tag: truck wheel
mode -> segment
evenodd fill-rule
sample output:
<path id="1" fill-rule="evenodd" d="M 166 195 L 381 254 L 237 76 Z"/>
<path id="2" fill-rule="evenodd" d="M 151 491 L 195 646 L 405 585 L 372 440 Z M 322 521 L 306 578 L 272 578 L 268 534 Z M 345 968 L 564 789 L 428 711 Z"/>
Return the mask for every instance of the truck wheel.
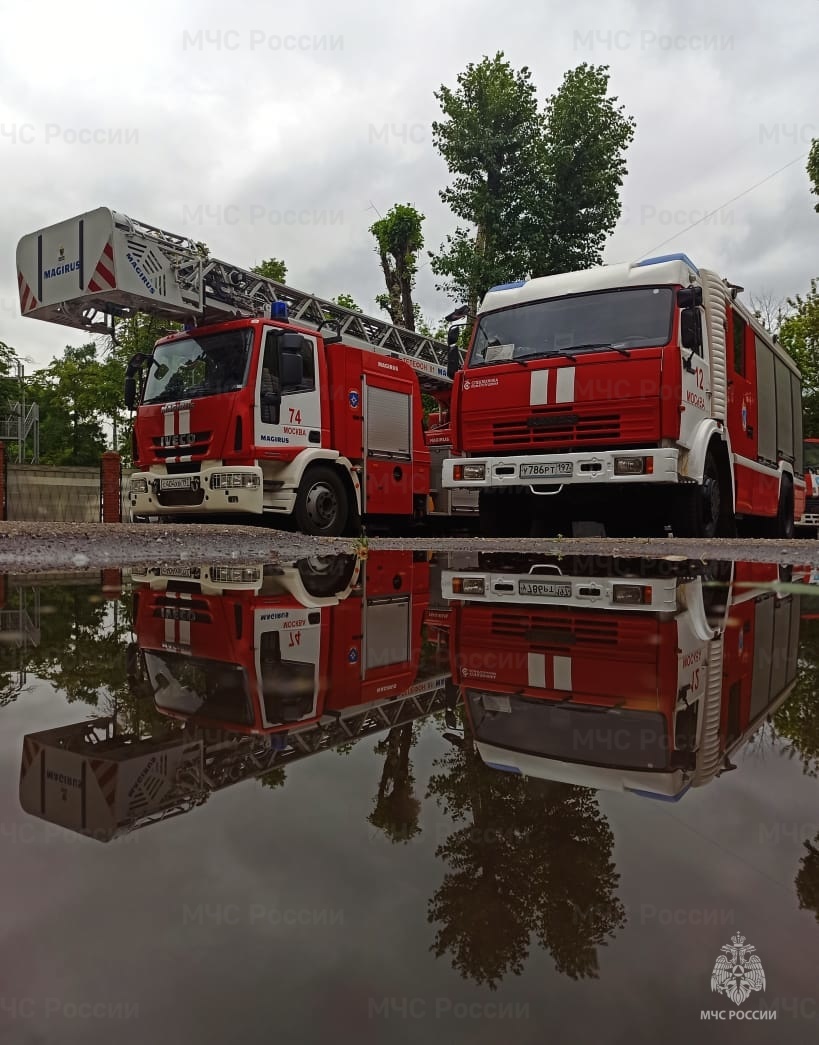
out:
<path id="1" fill-rule="evenodd" d="M 781 482 L 778 510 L 775 525 L 775 532 L 773 536 L 783 539 L 793 539 L 795 531 L 794 512 L 794 490 L 792 481 L 789 475 L 783 475 Z"/>
<path id="2" fill-rule="evenodd" d="M 312 536 L 339 536 L 343 533 L 349 513 L 349 500 L 343 482 L 336 470 L 328 466 L 318 465 L 308 469 L 302 479 L 297 496 L 294 511 L 294 515 L 297 527 L 302 533 Z"/>
<path id="3" fill-rule="evenodd" d="M 725 507 L 723 501 L 725 494 L 717 460 L 713 453 L 709 450 L 706 457 L 702 483 L 695 485 L 684 485 L 676 490 L 672 528 L 675 536 L 709 538 L 719 536 Z"/>

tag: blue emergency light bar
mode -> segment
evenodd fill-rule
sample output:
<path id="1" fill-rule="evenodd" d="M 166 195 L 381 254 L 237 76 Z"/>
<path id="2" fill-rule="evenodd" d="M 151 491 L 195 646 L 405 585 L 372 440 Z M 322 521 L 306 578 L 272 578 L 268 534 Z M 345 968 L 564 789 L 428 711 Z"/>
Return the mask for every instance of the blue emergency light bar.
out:
<path id="1" fill-rule="evenodd" d="M 288 307 L 285 301 L 276 300 L 276 301 L 271 302 L 270 311 L 270 315 L 271 319 L 276 319 L 286 321 L 288 321 Z"/>

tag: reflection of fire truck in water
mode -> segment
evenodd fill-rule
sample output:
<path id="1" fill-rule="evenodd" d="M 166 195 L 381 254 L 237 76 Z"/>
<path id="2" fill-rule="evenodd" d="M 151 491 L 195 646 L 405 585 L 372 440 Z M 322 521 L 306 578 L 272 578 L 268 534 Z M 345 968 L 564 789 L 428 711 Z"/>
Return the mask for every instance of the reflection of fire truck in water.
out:
<path id="1" fill-rule="evenodd" d="M 425 553 L 380 552 L 363 559 L 354 556 L 308 559 L 284 566 L 188 567 L 151 571 L 136 578 L 134 626 L 137 638 L 130 667 L 133 683 L 165 716 L 162 730 L 121 732 L 116 717 L 98 718 L 25 737 L 20 788 L 22 806 L 28 813 L 106 841 L 130 830 L 189 810 L 205 801 L 210 792 L 308 756 L 426 716 L 445 707 L 448 667 L 444 656 L 419 668 L 426 608 L 429 600 L 429 564 Z"/>
<path id="2" fill-rule="evenodd" d="M 762 720 L 786 698 L 796 681 L 800 597 L 771 590 L 780 568 L 761 564 L 718 564 L 710 570 L 701 564 L 643 560 L 566 559 L 539 562 L 506 556 L 496 569 L 443 572 L 443 594 L 454 601 L 452 680 L 461 686 L 470 729 L 484 763 L 496 769 L 599 789 L 623 790 L 673 801 L 732 767 L 730 758 Z"/>

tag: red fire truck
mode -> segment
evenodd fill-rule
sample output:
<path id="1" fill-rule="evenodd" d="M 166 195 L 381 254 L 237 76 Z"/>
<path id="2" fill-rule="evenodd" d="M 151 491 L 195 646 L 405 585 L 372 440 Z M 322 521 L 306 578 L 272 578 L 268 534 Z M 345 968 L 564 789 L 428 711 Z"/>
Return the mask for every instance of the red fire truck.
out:
<path id="1" fill-rule="evenodd" d="M 520 534 L 533 518 L 565 534 L 576 520 L 602 522 L 611 532 L 632 533 L 669 525 L 676 536 L 730 535 L 738 519 L 754 532 L 789 537 L 804 506 L 801 379 L 794 363 L 737 298 L 740 288 L 695 265 L 683 253 L 523 281 L 492 287 L 481 303 L 463 370 L 454 355 L 448 372 L 456 376 L 452 399 L 453 449 L 469 458 L 451 457 L 444 464 L 444 486 L 479 491 L 482 528 L 488 534 Z"/>
<path id="2" fill-rule="evenodd" d="M 153 569 L 135 577 L 135 646 L 131 669 L 133 688 L 163 713 L 165 728 L 124 729 L 115 717 L 99 718 L 25 736 L 20 782 L 20 805 L 30 814 L 104 841 L 204 804 L 211 792 L 339 745 L 355 741 L 425 717 L 454 704 L 445 646 L 439 656 L 420 656 L 425 609 L 429 601 L 429 566 L 425 558 L 409 552 L 371 553 L 365 562 L 353 556 L 304 560 L 283 566 L 245 565 Z"/>
<path id="3" fill-rule="evenodd" d="M 449 452 L 448 411 L 452 383 L 446 372 L 447 346 L 211 258 L 203 245 L 102 207 L 21 238 L 16 254 L 22 315 L 114 336 L 116 321 L 140 313 L 158 316 L 176 329 L 158 342 L 151 354 L 134 355 L 127 372 L 125 398 L 130 409 L 139 401 L 133 431 L 134 472 L 130 478 L 130 506 L 133 519 L 269 515 L 292 518 L 303 533 L 334 536 L 359 531 L 362 519 L 443 520 L 476 512 L 476 496 L 442 489 L 442 462 Z M 425 432 L 422 393 L 433 395 L 439 404 L 431 432 Z"/>
<path id="4" fill-rule="evenodd" d="M 819 522 L 819 439 L 807 437 L 804 441 L 804 458 L 806 493 L 804 511 L 798 521 L 799 527 L 810 527 L 815 537 Z"/>
<path id="5" fill-rule="evenodd" d="M 787 698 L 796 681 L 801 596 L 776 592 L 779 567 L 762 564 L 722 564 L 715 574 L 700 563 L 575 559 L 531 561 L 520 558 L 488 569 L 443 572 L 443 593 L 454 601 L 452 678 L 461 688 L 469 725 L 484 763 L 497 769 L 600 789 L 622 790 L 673 801 L 732 767 L 730 757 L 762 721 Z"/>

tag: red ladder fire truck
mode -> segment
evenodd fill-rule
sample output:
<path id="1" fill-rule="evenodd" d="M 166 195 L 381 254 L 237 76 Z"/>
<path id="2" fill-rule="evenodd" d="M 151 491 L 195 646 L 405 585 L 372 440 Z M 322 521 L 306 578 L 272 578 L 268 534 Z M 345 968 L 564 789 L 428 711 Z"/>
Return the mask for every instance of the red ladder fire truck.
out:
<path id="1" fill-rule="evenodd" d="M 453 456 L 444 463 L 444 486 L 479 491 L 481 524 L 487 534 L 517 534 L 539 513 L 551 529 L 570 533 L 573 521 L 595 521 L 625 535 L 670 524 L 676 536 L 731 535 L 738 519 L 766 535 L 790 537 L 804 506 L 801 379 L 796 365 L 736 297 L 742 289 L 695 265 L 682 253 L 516 282 L 493 287 L 481 302 L 464 368 L 456 373 L 452 399 L 452 446 L 469 460 Z M 455 376 L 459 361 L 453 356 L 449 370 Z"/>
<path id="2" fill-rule="evenodd" d="M 731 766 L 730 756 L 788 696 L 796 682 L 801 596 L 774 590 L 780 567 L 763 564 L 721 564 L 716 572 L 699 562 L 595 560 L 583 557 L 536 561 L 520 558 L 487 569 L 443 572 L 443 594 L 453 601 L 452 678 L 461 688 L 468 722 L 483 761 L 492 768 L 599 789 L 625 791 L 676 802 L 689 788 L 703 786 Z"/>
<path id="3" fill-rule="evenodd" d="M 116 321 L 142 312 L 185 327 L 160 340 L 150 354 L 138 354 L 131 360 L 126 381 L 126 405 L 132 409 L 139 398 L 133 433 L 134 474 L 130 475 L 130 510 L 134 519 L 269 514 L 292 517 L 301 531 L 318 535 L 356 533 L 362 519 L 382 516 L 410 520 L 475 513 L 476 497 L 442 489 L 441 468 L 449 449 L 448 410 L 452 381 L 447 375 L 447 345 L 350 310 L 210 257 L 204 245 L 102 207 L 23 237 L 16 250 L 21 314 L 93 332 L 114 335 Z M 424 432 L 422 395 L 426 391 L 440 403 L 430 431 Z"/>
<path id="4" fill-rule="evenodd" d="M 31 815 L 105 842 L 134 830 L 186 812 L 204 803 L 212 792 L 333 748 L 427 717 L 456 703 L 446 649 L 424 659 L 421 655 L 425 610 L 429 600 L 429 564 L 411 552 L 370 553 L 365 563 L 353 556 L 307 559 L 286 565 L 238 564 L 229 566 L 157 568 L 135 576 L 135 645 L 130 673 L 133 690 L 163 714 L 163 729 L 145 713 L 143 726 L 124 728 L 115 716 L 102 717 L 25 736 L 20 781 L 20 805 Z"/>

